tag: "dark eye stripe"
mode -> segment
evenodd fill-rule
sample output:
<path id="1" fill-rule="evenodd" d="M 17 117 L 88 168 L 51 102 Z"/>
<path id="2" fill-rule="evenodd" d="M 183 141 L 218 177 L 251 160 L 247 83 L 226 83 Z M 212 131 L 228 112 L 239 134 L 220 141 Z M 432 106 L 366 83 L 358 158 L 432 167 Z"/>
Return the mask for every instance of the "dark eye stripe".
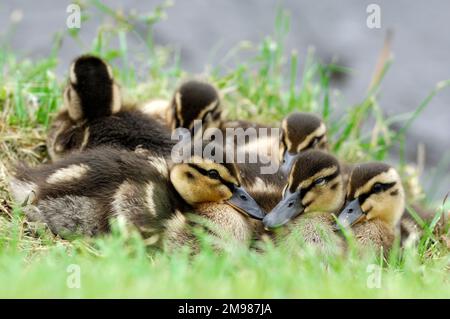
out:
<path id="1" fill-rule="evenodd" d="M 362 204 L 374 193 L 371 189 L 368 193 L 365 193 L 358 196 L 358 200 L 360 205 L 364 205 Z M 390 183 L 378 183 L 382 186 L 382 190 L 383 192 L 393 187 L 396 183 L 397 182 L 394 182 Z"/>
<path id="2" fill-rule="evenodd" d="M 211 179 L 208 175 L 208 171 L 195 164 L 189 163 L 187 164 L 192 168 L 196 170 L 201 174 Z M 228 188 L 231 192 L 234 190 L 235 186 L 234 184 L 223 179 L 219 172 L 219 176 L 218 180 Z"/>
<path id="3" fill-rule="evenodd" d="M 312 139 L 311 140 L 308 145 L 303 149 L 306 149 L 311 148 L 316 140 L 317 140 L 317 143 L 324 138 L 325 134 L 318 136 Z"/>
<path id="4" fill-rule="evenodd" d="M 210 114 L 211 114 L 212 118 L 214 115 L 214 113 L 217 109 L 219 105 L 219 101 L 216 101 L 214 107 L 210 110 L 204 114 L 201 120 L 203 121 L 201 122 L 204 122 L 207 115 Z"/>
<path id="5" fill-rule="evenodd" d="M 219 110 L 215 110 L 212 114 L 212 120 L 216 120 L 220 119 L 221 113 Z"/>
<path id="6" fill-rule="evenodd" d="M 188 162 L 188 167 L 189 165 L 192 169 L 193 168 L 203 175 L 207 176 L 207 170 L 206 170 L 195 164 L 189 163 Z"/>
<path id="7" fill-rule="evenodd" d="M 310 190 L 316 186 L 317 185 L 313 182 L 312 184 L 307 187 L 301 190 L 300 193 L 300 197 L 303 198 Z M 323 177 L 321 177 L 327 181 L 327 182 L 334 179 L 335 178 L 340 174 L 339 169 L 336 172 L 330 175 Z"/>

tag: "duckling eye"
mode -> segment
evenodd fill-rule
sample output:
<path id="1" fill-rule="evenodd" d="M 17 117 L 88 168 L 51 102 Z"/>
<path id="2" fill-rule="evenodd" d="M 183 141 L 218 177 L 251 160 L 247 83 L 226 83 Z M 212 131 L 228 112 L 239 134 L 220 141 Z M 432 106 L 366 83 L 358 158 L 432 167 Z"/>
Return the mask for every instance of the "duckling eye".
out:
<path id="1" fill-rule="evenodd" d="M 372 188 L 372 193 L 381 193 L 379 192 L 383 191 L 383 185 L 379 183 L 375 183 Z"/>
<path id="2" fill-rule="evenodd" d="M 209 170 L 208 170 L 207 174 L 209 178 L 215 179 L 219 179 L 220 176 L 217 170 L 213 169 Z"/>
<path id="3" fill-rule="evenodd" d="M 315 185 L 324 185 L 326 183 L 326 179 L 324 178 L 318 178 L 320 179 L 316 179 L 314 182 Z"/>

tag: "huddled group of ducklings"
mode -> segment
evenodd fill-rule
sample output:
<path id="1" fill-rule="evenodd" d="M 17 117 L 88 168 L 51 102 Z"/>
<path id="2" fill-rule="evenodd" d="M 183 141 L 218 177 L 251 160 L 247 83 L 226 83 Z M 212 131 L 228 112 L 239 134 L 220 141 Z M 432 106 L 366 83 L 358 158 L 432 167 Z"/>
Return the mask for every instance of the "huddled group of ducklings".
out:
<path id="1" fill-rule="evenodd" d="M 393 167 L 383 163 L 343 164 L 328 151 L 326 125 L 317 115 L 306 113 L 294 113 L 287 116 L 280 125 L 281 133 L 275 141 L 279 150 L 280 169 L 273 175 L 260 174 L 258 164 L 232 163 L 220 163 L 207 156 L 192 155 L 190 159 L 180 163 L 172 161 L 171 152 L 175 142 L 170 138 L 173 129 L 184 128 L 193 131 L 194 121 L 200 120 L 204 128 L 260 127 L 258 124 L 242 121 L 228 121 L 223 118 L 219 94 L 213 86 L 205 82 L 193 80 L 184 83 L 175 92 L 171 101 L 159 100 L 132 106 L 124 105 L 119 87 L 108 64 L 95 56 L 80 56 L 70 66 L 68 83 L 63 93 L 64 106 L 52 123 L 47 139 L 47 146 L 52 162 L 33 168 L 18 164 L 10 179 L 11 192 L 16 202 L 22 204 L 28 220 L 45 223 L 53 233 L 65 238 L 75 235 L 95 236 L 112 230 L 111 220 L 122 221 L 138 230 L 147 243 L 164 247 L 195 246 L 196 238 L 192 232 L 195 217 L 199 216 L 210 224 L 209 231 L 221 240 L 232 239 L 247 245 L 262 238 L 279 242 L 292 230 L 297 230 L 305 244 L 320 245 L 324 230 L 342 242 L 342 233 L 349 231 L 360 245 L 369 245 L 389 251 L 398 233 L 399 222 L 405 209 L 405 195 L 399 175 Z M 270 138 L 257 143 L 274 143 Z M 226 151 L 218 146 L 216 151 Z"/>

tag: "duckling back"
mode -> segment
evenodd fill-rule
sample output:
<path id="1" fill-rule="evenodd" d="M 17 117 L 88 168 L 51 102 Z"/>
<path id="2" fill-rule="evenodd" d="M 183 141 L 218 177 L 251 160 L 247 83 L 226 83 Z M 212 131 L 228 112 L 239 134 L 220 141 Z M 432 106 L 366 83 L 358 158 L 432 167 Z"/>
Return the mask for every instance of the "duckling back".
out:
<path id="1" fill-rule="evenodd" d="M 106 147 L 101 147 L 79 153 L 52 164 L 42 165 L 36 168 L 23 167 L 17 171 L 11 182 L 12 193 L 20 200 L 29 196 L 19 192 L 24 189 L 21 185 L 34 185 L 28 188 L 33 195 L 32 203 L 24 210 L 30 220 L 46 223 L 53 232 L 62 236 L 77 234 L 93 236 L 103 232 L 110 231 L 109 219 L 118 217 L 123 218 L 143 232 L 147 232 L 152 229 L 158 231 L 162 228 L 163 223 L 173 212 L 180 201 L 168 180 L 168 169 L 164 159 Z"/>
<path id="2" fill-rule="evenodd" d="M 68 83 L 64 92 L 64 107 L 52 122 L 47 139 L 47 148 L 51 158 L 56 159 L 75 151 L 81 151 L 100 146 L 111 146 L 124 149 L 133 150 L 138 146 L 151 150 L 155 156 L 168 156 L 174 144 L 170 137 L 170 131 L 156 120 L 138 110 L 134 110 L 132 106 L 123 105 L 118 85 L 114 81 L 111 69 L 103 60 L 93 56 L 81 56 L 75 60 L 70 68 L 70 74 Z"/>

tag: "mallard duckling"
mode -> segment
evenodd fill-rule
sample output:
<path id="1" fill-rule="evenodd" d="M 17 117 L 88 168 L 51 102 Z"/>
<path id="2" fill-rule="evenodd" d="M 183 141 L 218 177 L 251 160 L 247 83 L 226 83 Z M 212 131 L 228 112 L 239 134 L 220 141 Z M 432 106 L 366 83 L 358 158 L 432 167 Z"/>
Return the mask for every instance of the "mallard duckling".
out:
<path id="1" fill-rule="evenodd" d="M 328 150 L 327 133 L 326 125 L 320 117 L 311 113 L 295 112 L 290 114 L 282 120 L 281 126 L 280 147 L 279 157 L 280 156 L 281 169 L 285 174 L 289 173 L 291 167 L 294 161 L 295 156 L 301 152 L 312 149 Z"/>
<path id="2" fill-rule="evenodd" d="M 306 113 L 296 112 L 287 116 L 282 122 L 281 128 L 280 149 L 279 153 L 281 165 L 280 170 L 283 174 L 287 175 L 296 155 L 301 152 L 311 149 L 317 149 L 325 151 L 328 151 L 329 147 L 327 137 L 327 129 L 325 124 L 319 116 L 311 113 Z M 340 169 L 345 185 L 347 184 L 349 175 L 352 169 L 352 164 L 347 163 L 339 159 L 340 165 Z"/>
<path id="3" fill-rule="evenodd" d="M 283 191 L 283 197 L 273 210 L 264 217 L 263 222 L 266 228 L 270 229 L 274 229 L 289 223 L 282 230 L 281 235 L 285 235 L 294 231 L 299 233 L 306 243 L 313 243 L 323 246 L 323 239 L 324 235 L 337 242 L 340 240 L 333 233 L 334 218 L 332 213 L 336 213 L 343 205 L 345 198 L 345 193 L 343 180 L 340 171 L 339 161 L 332 155 L 319 150 L 309 150 L 302 152 L 296 156 L 289 174 L 288 181 Z M 279 240 L 284 237 L 278 237 Z"/>
<path id="4" fill-rule="evenodd" d="M 149 149 L 156 155 L 169 155 L 173 144 L 170 138 L 170 132 L 161 124 L 138 110 L 133 110 L 123 105 L 121 98 L 119 87 L 114 80 L 111 68 L 101 59 L 94 56 L 85 55 L 78 58 L 71 64 L 68 84 L 64 92 L 64 106 L 53 122 L 48 133 L 47 144 L 48 153 L 52 159 L 57 159 L 71 152 L 87 149 L 103 145 L 109 145 L 132 150 L 139 146 Z"/>
<path id="5" fill-rule="evenodd" d="M 157 100 L 151 101 L 140 107 L 143 112 L 157 118 L 161 119 L 166 126 L 172 130 L 179 128 L 183 128 L 188 129 L 194 136 L 194 127 L 195 121 L 199 121 L 202 125 L 203 130 L 198 131 L 202 134 L 204 130 L 210 127 L 215 127 L 219 128 L 221 124 L 221 112 L 222 112 L 219 94 L 215 87 L 206 82 L 194 80 L 189 80 L 178 87 L 174 93 L 171 101 Z"/>
<path id="6" fill-rule="evenodd" d="M 373 246 L 377 248 L 382 247 L 384 252 L 388 252 L 393 243 L 398 231 L 398 225 L 405 208 L 405 196 L 403 187 L 399 175 L 395 169 L 388 164 L 380 163 L 367 163 L 356 165 L 352 171 L 347 190 L 347 199 L 348 203 L 339 215 L 338 220 L 340 227 L 350 228 L 358 243 L 364 246 Z"/>
<path id="7" fill-rule="evenodd" d="M 240 177 L 234 164 L 218 163 L 207 157 L 192 156 L 187 162 L 177 163 L 168 163 L 163 157 L 157 157 L 142 149 L 132 152 L 106 147 L 100 147 L 78 153 L 51 164 L 42 165 L 36 168 L 20 167 L 11 181 L 11 190 L 17 202 L 21 203 L 31 199 L 31 205 L 25 208 L 25 213 L 30 220 L 44 222 L 54 233 L 64 237 L 76 234 L 92 236 L 110 231 L 109 220 L 114 217 L 122 219 L 135 226 L 152 243 L 162 243 L 166 237 L 179 244 L 185 237 L 178 237 L 173 234 L 185 234 L 185 227 L 189 226 L 185 213 L 195 212 L 216 224 L 223 230 L 240 240 L 251 238 L 252 230 L 250 218 L 262 219 L 264 214 L 257 204 L 241 185 Z"/>
<path id="8" fill-rule="evenodd" d="M 245 141 L 246 152 L 257 152 L 266 156 L 276 156 L 275 159 L 278 160 L 278 154 L 273 152 L 274 149 L 278 150 L 278 142 L 279 136 L 274 134 L 270 131 L 270 127 L 247 121 L 240 120 L 234 121 L 228 121 L 222 117 L 222 106 L 219 94 L 216 88 L 212 85 L 205 82 L 195 80 L 191 80 L 182 84 L 174 93 L 171 101 L 158 100 L 150 101 L 139 108 L 154 118 L 164 119 L 161 121 L 172 130 L 180 128 L 188 129 L 191 135 L 198 134 L 203 134 L 208 128 L 218 128 L 225 137 L 228 129 L 236 130 L 237 129 L 254 129 L 256 134 L 257 140 Z M 264 136 L 258 130 L 262 128 L 269 130 Z M 195 123 L 200 124 L 202 129 L 194 127 Z"/>
<path id="9" fill-rule="evenodd" d="M 218 90 L 212 85 L 204 81 L 192 80 L 188 80 L 179 86 L 175 91 L 170 101 L 159 99 L 145 103 L 139 108 L 146 113 L 163 120 L 163 121 L 170 129 L 185 128 L 193 131 L 194 127 L 194 121 L 201 121 L 203 129 L 212 128 L 218 128 L 224 130 L 227 128 L 253 128 L 257 129 L 265 126 L 247 121 L 240 120 L 234 121 L 228 121 L 222 117 L 222 106 Z"/>

